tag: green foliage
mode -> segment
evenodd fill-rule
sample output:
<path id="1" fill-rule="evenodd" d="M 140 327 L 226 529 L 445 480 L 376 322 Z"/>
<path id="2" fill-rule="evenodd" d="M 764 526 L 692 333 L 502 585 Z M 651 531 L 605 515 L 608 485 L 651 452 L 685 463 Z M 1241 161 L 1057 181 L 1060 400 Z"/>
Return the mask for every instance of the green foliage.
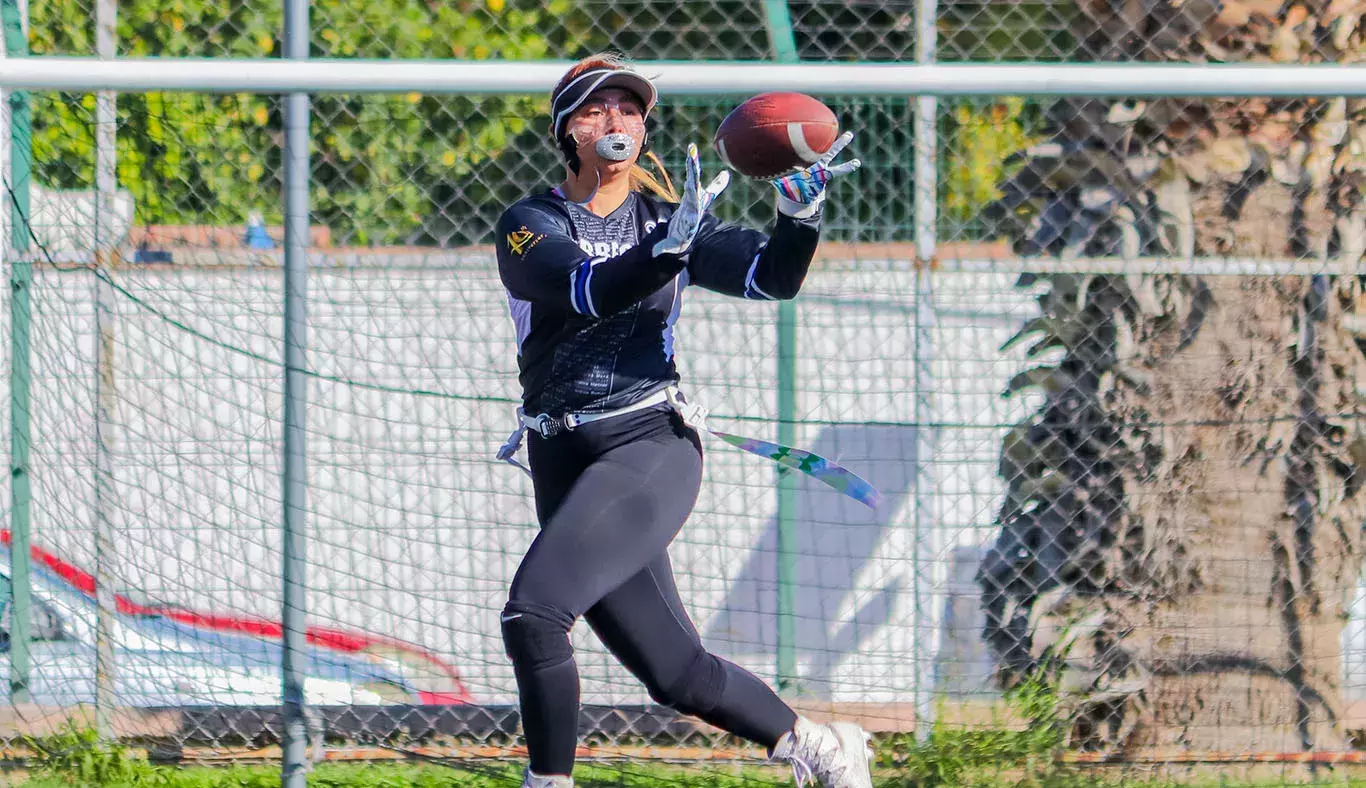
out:
<path id="1" fill-rule="evenodd" d="M 1005 698 L 1024 724 L 1023 728 L 1001 724 L 984 729 L 956 729 L 937 720 L 925 743 L 921 743 L 908 736 L 894 737 L 878 746 L 878 766 L 896 773 L 889 785 L 923 788 L 966 785 L 1058 785 L 1076 783 L 1076 777 L 1063 775 L 1056 763 L 1056 755 L 1064 740 L 1066 720 L 1059 712 L 1059 700 L 1054 683 L 1042 674 L 1036 674 L 1009 690 Z"/>
<path id="2" fill-rule="evenodd" d="M 1019 0 L 1009 3 L 983 3 L 978 0 L 944 0 L 939 6 L 939 36 L 936 55 L 939 61 L 1014 62 L 1051 62 L 1087 59 L 1077 52 L 1078 44 L 1074 32 L 1081 20 L 1078 4 L 1051 0 Z"/>
<path id="3" fill-rule="evenodd" d="M 315 224 L 330 226 L 338 243 L 409 242 L 423 239 L 423 225 L 432 218 L 434 190 L 467 178 L 480 163 L 501 154 L 546 111 L 543 97 L 486 98 L 412 95 L 325 95 L 312 98 L 313 214 Z M 279 223 L 284 103 L 275 96 L 155 93 L 119 95 L 118 181 L 136 199 L 138 223 L 239 225 L 257 209 L 272 223 Z M 313 4 L 313 57 L 347 57 L 544 59 L 554 49 L 580 48 L 592 42 L 566 32 L 562 18 L 574 11 L 569 0 L 490 0 L 425 3 L 390 0 L 363 3 L 329 0 Z M 120 3 L 118 39 L 122 55 L 186 57 L 213 55 L 256 58 L 278 56 L 282 4 L 257 0 L 223 3 L 206 0 L 134 0 Z M 94 96 L 44 93 L 35 98 L 34 155 L 37 180 L 52 188 L 89 188 L 94 178 Z M 31 50 L 36 54 L 89 54 L 93 47 L 89 15 L 82 6 L 61 0 L 34 0 L 31 10 Z M 472 201 L 487 192 L 483 184 L 471 183 L 460 195 Z"/>
<path id="4" fill-rule="evenodd" d="M 222 768 L 157 766 L 94 746 L 93 732 L 60 736 L 68 749 L 74 745 L 67 736 L 76 736 L 81 755 L 43 761 L 37 765 L 25 788 L 55 788 L 59 786 L 100 786 L 104 788 L 279 788 L 280 774 L 279 765 Z M 452 765 L 413 763 L 383 764 L 321 764 L 308 774 L 309 788 L 504 788 L 520 784 L 523 764 L 478 762 Z M 661 786 L 712 788 L 785 788 L 791 783 L 788 769 L 760 768 L 732 769 L 713 765 L 671 766 L 656 763 L 582 764 L 575 767 L 575 783 L 582 788 L 657 788 Z M 79 765 L 83 757 L 100 766 L 86 767 Z M 44 741 L 55 748 L 56 737 Z"/>
<path id="5" fill-rule="evenodd" d="M 1029 131 L 1025 114 L 1026 101 L 1019 97 L 1007 97 L 984 107 L 967 101 L 958 103 L 952 108 L 952 127 L 948 129 L 949 153 L 945 166 L 943 193 L 945 217 L 954 228 L 968 225 L 979 217 L 984 207 L 1001 196 L 998 185 L 1006 180 L 1007 170 L 1005 162 L 1009 156 L 1031 145 L 1035 140 Z"/>
<path id="6" fill-rule="evenodd" d="M 484 242 L 500 208 L 560 173 L 559 159 L 545 140 L 545 97 L 323 95 L 312 98 L 313 223 L 330 228 L 335 244 L 406 243 L 449 245 Z M 570 57 L 613 45 L 636 57 L 768 57 L 766 40 L 736 34 L 762 26 L 751 3 L 672 9 L 663 18 L 635 12 L 634 0 L 622 0 L 604 14 L 568 0 L 456 0 L 445 2 L 319 0 L 312 5 L 312 57 L 425 59 Z M 160 93 L 119 95 L 118 183 L 133 194 L 139 224 L 201 224 L 238 227 L 256 210 L 275 228 L 281 223 L 283 104 L 279 97 L 257 94 Z M 854 152 L 865 164 L 858 176 L 834 185 L 826 238 L 847 241 L 903 241 L 913 237 L 913 104 L 902 97 L 856 98 L 823 96 L 858 135 Z M 259 58 L 280 56 L 281 3 L 262 0 L 124 0 L 118 9 L 120 55 Z M 942 113 L 940 213 L 947 237 L 973 237 L 977 215 L 996 196 L 1005 157 L 1029 142 L 1024 100 L 1015 98 L 991 105 L 959 101 Z M 43 92 L 34 96 L 34 151 L 37 181 L 50 188 L 90 188 L 94 179 L 94 96 Z M 91 54 L 95 45 L 89 6 L 64 0 L 32 0 L 30 47 L 35 54 Z M 672 164 L 688 138 L 705 144 L 734 99 L 687 103 L 673 99 L 660 109 L 656 150 Z M 771 188 L 737 183 L 718 210 L 736 209 L 726 218 L 761 227 L 771 221 Z M 864 46 L 849 39 L 811 40 L 803 26 L 801 42 L 810 58 Z M 812 8 L 797 14 L 811 24 L 856 11 Z M 895 21 L 872 12 L 867 29 L 891 31 Z M 1033 41 L 1028 52 L 1038 55 L 1056 44 Z"/>
<path id="7" fill-rule="evenodd" d="M 1186 782 L 1151 778 L 1121 771 L 1112 776 L 1058 766 L 1054 758 L 1062 744 L 1064 720 L 1058 715 L 1058 698 L 1050 683 L 1032 679 L 1008 694 L 1016 713 L 1031 723 L 1027 728 L 956 731 L 938 725 L 923 746 L 907 735 L 880 739 L 875 744 L 878 754 L 873 783 L 879 788 L 937 788 L 941 786 L 1027 786 L 1031 788 L 1094 788 L 1136 783 L 1148 788 L 1285 786 L 1285 781 L 1233 782 L 1223 779 Z M 25 741 L 42 755 L 30 767 L 29 780 L 16 782 L 0 772 L 0 784 L 47 788 L 277 788 L 280 784 L 279 764 L 229 767 L 178 767 L 151 765 L 121 747 L 100 747 L 93 731 L 70 729 L 56 735 Z M 519 784 L 524 763 L 473 761 L 446 765 L 416 762 L 318 765 L 307 775 L 310 788 L 508 788 Z M 739 766 L 715 763 L 672 765 L 651 761 L 576 764 L 574 776 L 579 788 L 789 788 L 792 775 L 786 766 Z M 1340 779 L 1335 784 L 1366 788 L 1366 783 Z"/>
<path id="8" fill-rule="evenodd" d="M 49 780 L 65 785 L 92 786 L 166 786 L 172 784 L 166 770 L 156 768 L 144 760 L 132 757 L 126 748 L 117 744 L 105 746 L 101 744 L 94 730 L 69 726 L 61 732 L 45 737 L 24 737 L 25 744 L 39 754 L 33 768 L 37 781 Z"/>

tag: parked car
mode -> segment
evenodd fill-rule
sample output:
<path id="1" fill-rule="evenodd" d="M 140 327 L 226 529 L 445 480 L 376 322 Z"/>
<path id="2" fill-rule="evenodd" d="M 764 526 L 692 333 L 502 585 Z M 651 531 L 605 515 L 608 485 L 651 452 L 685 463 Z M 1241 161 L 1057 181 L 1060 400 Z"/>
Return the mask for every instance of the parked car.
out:
<path id="1" fill-rule="evenodd" d="M 138 603 L 118 593 L 113 631 L 116 705 L 128 707 L 279 705 L 281 692 L 282 625 L 276 621 L 227 613 L 199 611 L 158 604 Z M 403 641 L 349 629 L 310 626 L 303 663 L 306 703 L 316 705 L 456 704 L 473 702 L 455 667 L 425 649 Z M 34 704 L 62 706 L 95 702 L 95 640 L 97 611 L 94 576 L 36 545 L 32 548 L 31 595 L 30 696 Z M 11 568 L 10 531 L 0 531 L 0 676 L 10 676 Z"/>

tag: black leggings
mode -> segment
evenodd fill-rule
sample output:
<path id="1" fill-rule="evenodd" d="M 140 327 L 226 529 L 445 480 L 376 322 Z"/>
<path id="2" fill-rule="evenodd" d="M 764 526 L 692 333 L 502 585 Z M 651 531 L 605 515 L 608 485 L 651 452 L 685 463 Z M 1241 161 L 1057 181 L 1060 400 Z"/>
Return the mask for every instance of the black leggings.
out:
<path id="1" fill-rule="evenodd" d="M 651 409 L 588 424 L 550 439 L 530 433 L 529 450 L 540 530 L 513 579 L 502 621 L 504 642 L 514 665 L 531 770 L 539 774 L 571 774 L 577 740 L 580 683 L 568 636 L 575 621 L 582 615 L 603 643 L 645 686 L 655 701 L 769 748 L 795 723 L 796 715 L 768 686 L 749 672 L 706 651 L 678 595 L 666 549 L 690 513 L 701 485 L 702 453 L 699 438 L 673 411 Z"/>

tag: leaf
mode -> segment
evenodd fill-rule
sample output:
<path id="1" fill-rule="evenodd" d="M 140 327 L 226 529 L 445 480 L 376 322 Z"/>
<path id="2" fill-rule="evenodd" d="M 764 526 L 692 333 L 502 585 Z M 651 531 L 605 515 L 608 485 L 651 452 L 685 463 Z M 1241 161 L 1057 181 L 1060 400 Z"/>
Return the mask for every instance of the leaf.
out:
<path id="1" fill-rule="evenodd" d="M 1014 394 L 1034 388 L 1038 388 L 1049 394 L 1056 394 L 1075 384 L 1075 378 L 1070 374 L 1057 367 L 1036 367 L 1014 375 L 1008 383 L 1002 395 L 1008 397 Z"/>
<path id="2" fill-rule="evenodd" d="M 1274 61 L 1286 63 L 1298 61 L 1302 40 L 1295 29 L 1308 18 L 1308 11 L 1301 5 L 1296 5 L 1290 9 L 1285 21 L 1276 31 L 1273 35 L 1271 45 L 1271 56 Z"/>

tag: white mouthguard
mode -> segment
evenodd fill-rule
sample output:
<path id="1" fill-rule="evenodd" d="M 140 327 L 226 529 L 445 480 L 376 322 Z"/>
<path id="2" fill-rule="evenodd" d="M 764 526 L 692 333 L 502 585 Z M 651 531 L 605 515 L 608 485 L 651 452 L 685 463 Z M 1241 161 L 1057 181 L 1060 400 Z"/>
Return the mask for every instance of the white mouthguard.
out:
<path id="1" fill-rule="evenodd" d="M 596 154 L 601 158 L 612 161 L 624 161 L 630 158 L 635 149 L 635 141 L 629 134 L 623 133 L 606 134 L 595 143 Z"/>

